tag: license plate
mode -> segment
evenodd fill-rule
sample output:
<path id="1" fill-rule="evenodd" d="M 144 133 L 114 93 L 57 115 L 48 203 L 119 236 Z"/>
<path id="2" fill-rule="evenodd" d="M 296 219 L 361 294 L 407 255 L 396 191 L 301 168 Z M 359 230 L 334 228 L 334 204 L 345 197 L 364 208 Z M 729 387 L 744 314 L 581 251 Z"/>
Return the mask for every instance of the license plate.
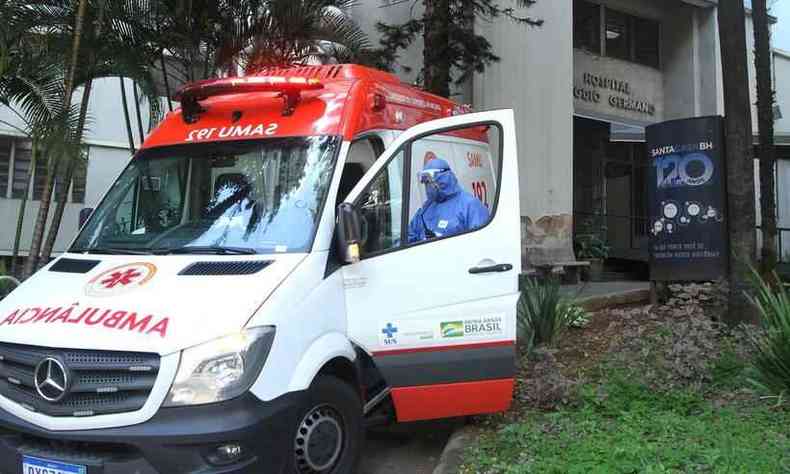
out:
<path id="1" fill-rule="evenodd" d="M 86 466 L 71 464 L 29 456 L 23 456 L 22 461 L 22 474 L 86 474 L 87 470 Z"/>

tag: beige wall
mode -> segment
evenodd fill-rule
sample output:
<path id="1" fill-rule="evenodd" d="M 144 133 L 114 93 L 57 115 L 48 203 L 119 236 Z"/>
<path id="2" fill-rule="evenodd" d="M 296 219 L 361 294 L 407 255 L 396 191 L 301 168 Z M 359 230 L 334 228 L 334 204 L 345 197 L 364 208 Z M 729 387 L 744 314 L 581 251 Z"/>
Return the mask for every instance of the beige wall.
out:
<path id="1" fill-rule="evenodd" d="M 664 116 L 664 88 L 662 72 L 653 68 L 617 59 L 601 57 L 581 50 L 574 50 L 574 110 L 578 114 L 604 118 L 621 119 L 626 122 L 649 123 L 661 121 Z M 628 85 L 628 92 L 616 91 L 594 84 L 584 78 L 590 73 L 600 78 L 619 81 Z M 651 105 L 653 113 L 629 110 L 610 104 L 610 98 L 632 100 Z"/>
<path id="2" fill-rule="evenodd" d="M 95 207 L 108 188 L 128 162 L 130 157 L 128 150 L 97 146 L 90 146 L 89 151 L 89 158 L 87 174 L 85 204 L 69 203 L 65 208 L 54 249 L 56 254 L 64 251 L 76 235 L 78 228 L 78 221 L 79 211 L 85 207 Z M 15 232 L 20 200 L 0 198 L 0 251 L 0 255 L 12 255 Z M 26 205 L 25 216 L 20 248 L 20 255 L 26 255 L 30 246 L 34 222 L 41 202 L 29 200 Z M 54 210 L 50 209 L 50 221 Z"/>
<path id="3" fill-rule="evenodd" d="M 484 73 L 474 78 L 474 107 L 479 110 L 507 107 L 515 110 L 519 144 L 520 204 L 524 227 L 522 234 L 529 263 L 536 263 L 542 260 L 571 260 L 572 194 L 572 154 L 573 100 L 571 92 L 573 85 L 572 0 L 540 1 L 527 11 L 530 15 L 545 20 L 542 28 L 527 28 L 508 21 L 478 24 L 479 30 L 492 44 L 501 61 L 488 67 Z"/>
<path id="4" fill-rule="evenodd" d="M 783 117 L 775 122 L 775 132 L 777 135 L 777 141 L 790 145 L 790 53 L 779 52 L 774 55 L 776 102 L 780 109 Z"/>

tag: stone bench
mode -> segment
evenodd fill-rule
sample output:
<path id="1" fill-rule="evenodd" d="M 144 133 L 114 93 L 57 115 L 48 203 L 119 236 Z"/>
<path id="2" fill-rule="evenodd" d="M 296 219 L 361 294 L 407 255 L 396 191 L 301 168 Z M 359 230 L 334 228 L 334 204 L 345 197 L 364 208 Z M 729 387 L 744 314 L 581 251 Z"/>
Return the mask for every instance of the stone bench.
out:
<path id="1" fill-rule="evenodd" d="M 554 274 L 559 274 L 563 275 L 563 282 L 569 284 L 577 284 L 579 281 L 579 270 L 582 268 L 587 268 L 590 266 L 590 262 L 586 261 L 566 261 L 562 262 L 557 262 L 535 265 L 533 266 L 535 275 L 544 278 L 550 277 Z"/>

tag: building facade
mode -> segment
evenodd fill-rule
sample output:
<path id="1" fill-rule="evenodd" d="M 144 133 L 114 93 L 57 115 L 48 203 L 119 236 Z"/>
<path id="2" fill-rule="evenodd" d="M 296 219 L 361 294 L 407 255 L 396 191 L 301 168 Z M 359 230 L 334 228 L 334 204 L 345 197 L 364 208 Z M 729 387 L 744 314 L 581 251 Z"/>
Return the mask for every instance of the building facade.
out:
<path id="1" fill-rule="evenodd" d="M 458 98 L 471 102 L 477 110 L 506 107 L 515 109 L 519 131 L 522 230 L 526 264 L 539 264 L 574 260 L 573 245 L 574 235 L 594 233 L 611 246 L 611 258 L 631 262 L 647 262 L 647 226 L 645 126 L 667 120 L 724 114 L 716 0 L 540 0 L 526 12 L 545 21 L 541 28 L 529 28 L 506 20 L 478 23 L 478 30 L 490 41 L 501 60 L 474 77 L 470 93 L 462 89 Z M 786 113 L 776 123 L 776 139 L 779 144 L 790 146 L 790 56 L 777 50 L 774 63 L 778 110 Z M 780 227 L 787 228 L 790 215 L 788 162 L 782 159 L 777 166 Z M 398 13 L 389 11 L 384 21 L 403 18 L 409 7 L 365 5 L 358 16 L 372 23 L 379 12 L 400 8 Z M 752 21 L 748 12 L 746 26 L 751 102 L 756 103 Z M 420 58 L 418 46 L 404 54 L 404 61 L 418 71 Z M 790 254 L 790 230 L 782 232 L 782 254 Z M 755 107 L 753 124 L 756 137 L 757 124 Z M 790 155 L 780 146 L 780 157 Z"/>
<path id="2" fill-rule="evenodd" d="M 542 28 L 525 27 L 506 20 L 478 24 L 478 30 L 486 36 L 501 59 L 456 91 L 456 99 L 482 110 L 507 107 L 515 110 L 519 135 L 522 230 L 525 264 L 574 261 L 573 243 L 575 234 L 596 233 L 611 246 L 611 258 L 632 262 L 647 261 L 646 177 L 645 126 L 665 120 L 723 114 L 722 79 L 715 0 L 539 0 L 527 13 L 544 21 Z M 65 213 L 55 250 L 61 252 L 76 233 L 79 209 L 93 206 L 130 158 L 118 79 L 96 81 L 90 107 L 92 120 L 86 144 L 88 164 L 70 187 L 70 203 Z M 11 254 L 20 199 L 26 180 L 32 177 L 21 248 L 24 256 L 40 200 L 42 170 L 30 170 L 29 143 L 19 129 L 25 128 L 10 111 L 0 108 L 0 223 L 0 256 Z M 777 166 L 777 192 L 782 254 L 790 257 L 790 53 L 776 51 L 773 57 L 777 102 L 776 138 L 781 159 Z M 359 3 L 351 13 L 376 43 L 376 22 L 398 23 L 420 14 L 418 2 L 395 2 L 391 7 L 373 0 Z M 420 68 L 422 45 L 419 39 L 399 60 L 412 71 L 400 70 L 401 79 L 413 83 Z M 751 92 L 755 102 L 751 17 L 746 18 Z M 130 115 L 135 116 L 130 82 L 126 84 Z M 135 130 L 135 143 L 141 141 Z"/>
<path id="3" fill-rule="evenodd" d="M 94 207 L 128 162 L 131 156 L 124 117 L 118 77 L 95 80 L 90 101 L 84 153 L 86 160 L 78 169 L 72 182 L 67 188 L 56 182 L 54 193 L 60 192 L 59 188 L 68 191 L 67 203 L 54 249 L 55 253 L 63 252 L 75 236 L 78 229 L 80 210 L 86 207 Z M 33 228 L 41 201 L 47 164 L 42 160 L 36 160 L 36 165 L 32 167 L 31 145 L 24 122 L 9 109 L 0 106 L 0 223 L 0 258 L 12 255 L 16 233 L 16 224 L 25 189 L 29 187 L 24 213 L 19 255 L 26 256 L 30 247 Z M 136 120 L 135 100 L 131 81 L 126 80 L 128 110 L 133 121 L 135 146 L 139 146 L 140 138 Z M 140 106 L 144 133 L 148 128 L 148 108 L 144 101 Z M 77 90 L 74 97 L 79 98 L 82 94 Z"/>

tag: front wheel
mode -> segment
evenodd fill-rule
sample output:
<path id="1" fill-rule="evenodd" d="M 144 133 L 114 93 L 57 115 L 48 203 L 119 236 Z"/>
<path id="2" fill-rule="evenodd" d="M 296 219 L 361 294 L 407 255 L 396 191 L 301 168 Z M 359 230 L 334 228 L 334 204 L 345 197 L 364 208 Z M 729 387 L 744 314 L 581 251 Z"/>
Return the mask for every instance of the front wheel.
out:
<path id="1" fill-rule="evenodd" d="M 364 437 L 361 399 L 357 391 L 346 382 L 333 376 L 319 376 L 310 387 L 300 409 L 293 441 L 291 461 L 292 468 L 287 471 L 297 474 L 354 474 L 358 462 Z"/>

